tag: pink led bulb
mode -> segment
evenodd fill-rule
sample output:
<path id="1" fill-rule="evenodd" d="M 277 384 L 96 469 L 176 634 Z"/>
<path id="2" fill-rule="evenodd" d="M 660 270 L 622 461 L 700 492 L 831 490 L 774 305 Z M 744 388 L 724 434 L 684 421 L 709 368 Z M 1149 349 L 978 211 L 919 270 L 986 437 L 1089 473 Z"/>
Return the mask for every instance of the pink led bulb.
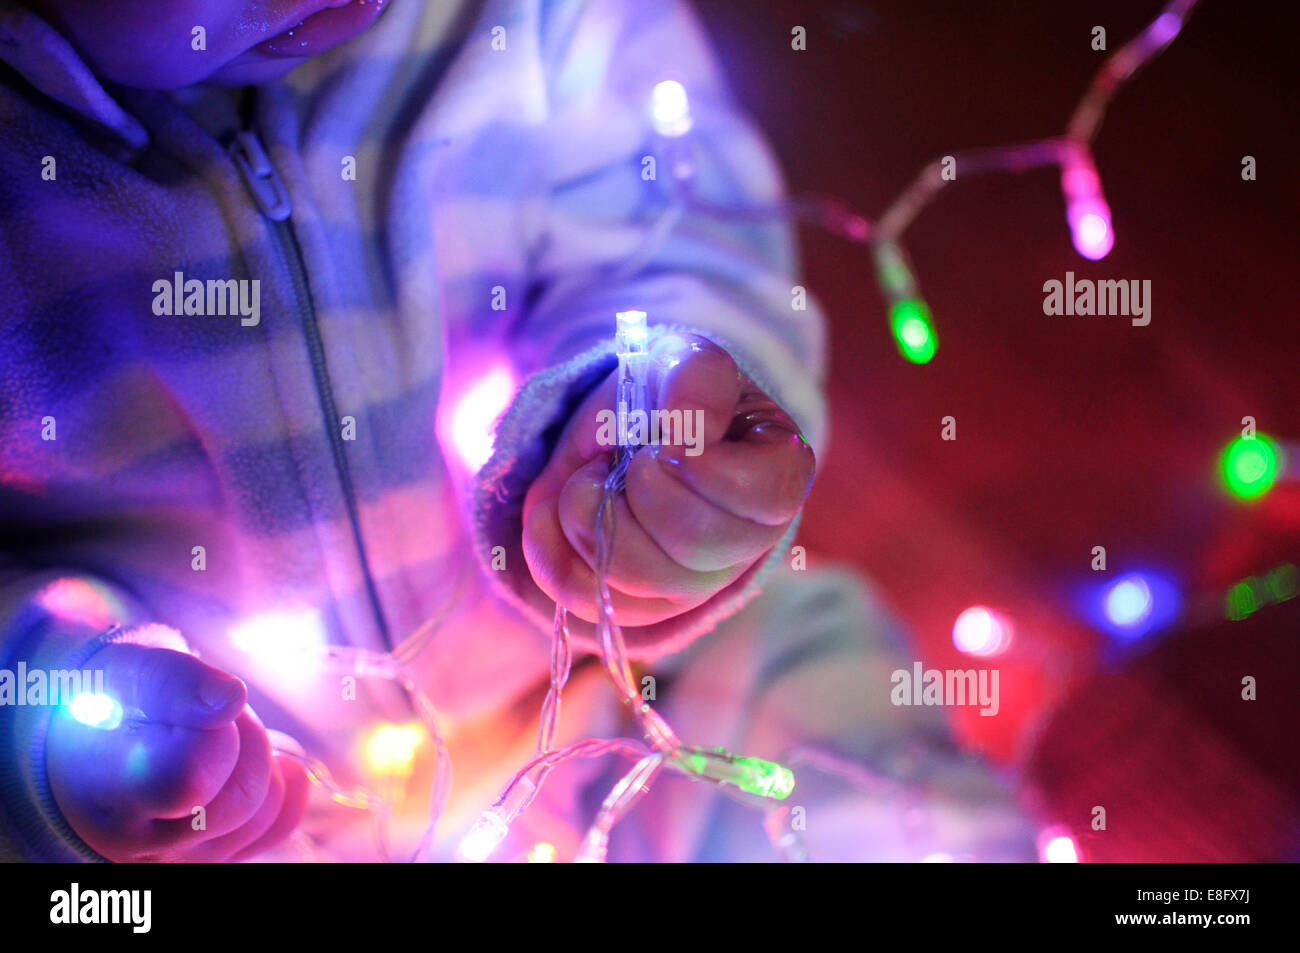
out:
<path id="1" fill-rule="evenodd" d="M 952 639 L 956 648 L 966 654 L 978 656 L 992 656 L 1001 654 L 1009 647 L 1012 637 L 1012 626 L 1009 619 L 1002 613 L 984 606 L 973 606 L 963 611 L 955 621 L 952 631 Z"/>
<path id="2" fill-rule="evenodd" d="M 1110 209 L 1103 196 L 1099 177 L 1088 153 L 1082 148 L 1076 151 L 1063 163 L 1061 184 L 1066 203 L 1066 212 L 1074 246 L 1080 255 L 1094 261 L 1104 258 L 1113 248 L 1114 238 Z"/>
<path id="3" fill-rule="evenodd" d="M 1075 203 L 1067 212 L 1074 246 L 1080 255 L 1094 261 L 1104 258 L 1113 248 L 1114 239 L 1109 210 L 1105 203 L 1099 199 L 1095 201 Z"/>
<path id="4" fill-rule="evenodd" d="M 1041 863 L 1081 863 L 1083 859 L 1078 843 L 1069 829 L 1063 825 L 1057 824 L 1040 831 L 1036 839 L 1036 845 Z"/>

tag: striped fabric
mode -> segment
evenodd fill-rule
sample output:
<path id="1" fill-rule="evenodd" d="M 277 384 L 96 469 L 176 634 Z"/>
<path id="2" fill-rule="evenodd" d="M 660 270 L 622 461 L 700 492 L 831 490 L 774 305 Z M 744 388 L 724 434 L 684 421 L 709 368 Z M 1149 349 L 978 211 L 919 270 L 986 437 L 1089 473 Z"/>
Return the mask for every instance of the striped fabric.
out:
<path id="1" fill-rule="evenodd" d="M 663 179 L 643 179 L 643 157 L 658 154 L 646 109 L 655 82 L 677 78 L 692 95 L 697 189 L 712 203 L 771 202 L 782 192 L 772 155 L 729 101 L 695 19 L 680 3 L 625 0 L 396 0 L 368 32 L 274 83 L 236 95 L 142 92 L 99 84 L 60 35 L 9 0 L 0 0 L 0 626 L 0 665 L 79 666 L 116 625 L 155 620 L 177 629 L 205 659 L 245 679 L 260 717 L 327 761 L 343 783 L 359 782 L 360 745 L 379 721 L 411 721 L 409 702 L 388 683 L 362 682 L 359 700 L 342 700 L 337 676 L 309 669 L 282 650 L 306 639 L 384 650 L 433 618 L 443 618 L 417 668 L 448 729 L 458 776 L 444 831 L 452 839 L 497 792 L 534 743 L 549 628 L 520 551 L 519 504 L 573 402 L 609 367 L 613 312 L 630 306 L 647 310 L 656 329 L 688 328 L 722 343 L 793 415 L 820 454 L 825 444 L 822 329 L 816 309 L 792 310 L 792 235 L 780 225 L 739 225 L 688 213 L 634 270 L 620 267 L 645 241 L 667 204 Z M 740 610 L 787 549 L 783 544 L 750 576 L 700 609 L 648 633 L 646 659 L 682 649 L 721 623 L 718 634 L 659 664 L 681 684 L 669 705 L 680 727 L 768 758 L 810 737 L 867 756 L 872 706 L 833 704 L 819 686 L 876 672 L 883 613 L 846 578 L 811 573 Z M 43 712 L 0 706 L 0 858 L 96 859 L 63 822 L 45 779 Z M 648 858 L 750 856 L 697 805 L 663 814 L 683 789 L 669 784 L 644 814 L 668 832 L 630 828 L 620 849 Z M 447 425 L 469 385 L 502 368 L 517 385 L 491 461 L 476 473 L 461 463 Z M 586 763 L 555 774 L 528 817 L 531 832 L 570 852 L 607 765 Z M 155 314 L 155 283 L 179 274 L 193 281 L 258 281 L 260 310 L 256 323 L 233 315 Z M 598 673 L 579 665 L 565 703 L 564 738 L 626 730 Z M 242 128 L 265 153 L 288 198 L 288 220 L 276 222 L 242 177 L 229 141 Z M 325 813 L 304 825 L 334 857 L 367 857 L 365 827 Z M 880 844 L 891 822 L 877 810 L 859 840 L 820 833 L 842 852 L 896 856 Z M 942 737 L 930 712 L 897 736 Z M 490 568 L 493 547 L 505 547 L 506 571 Z M 418 804 L 398 832 L 419 833 Z M 846 687 L 859 702 L 884 696 Z"/>
<path id="2" fill-rule="evenodd" d="M 523 598 L 533 589 L 519 549 L 518 508 L 533 469 L 545 460 L 547 430 L 601 365 L 616 308 L 643 307 L 659 325 L 696 329 L 728 345 L 753 375 L 777 393 L 816 443 L 824 420 L 815 376 L 823 345 L 816 311 L 791 311 L 792 247 L 783 228 L 726 226 L 687 216 L 636 273 L 613 282 L 608 275 L 640 244 L 667 201 L 662 183 L 641 178 L 642 157 L 656 151 L 646 109 L 654 83 L 676 77 L 692 91 L 702 188 L 717 202 L 777 197 L 779 177 L 767 149 L 729 104 L 695 21 L 680 5 L 624 2 L 422 2 L 397 0 L 367 33 L 247 96 L 242 114 L 287 189 L 292 215 L 276 224 L 257 205 L 201 97 L 103 87 L 55 31 L 8 0 L 0 5 L 0 222 L 0 484 L 8 658 L 12 661 L 36 592 L 55 574 L 113 591 L 141 617 L 174 625 L 204 657 L 247 679 L 261 715 L 319 752 L 345 751 L 372 719 L 410 717 L 404 698 L 385 685 L 366 685 L 364 710 L 327 701 L 339 692 L 264 673 L 246 643 L 313 626 L 325 641 L 383 650 L 438 613 L 454 612 L 437 636 L 426 681 L 441 710 L 454 720 L 492 711 L 532 686 L 544 671 L 546 644 Z M 439 438 L 439 410 L 482 370 L 504 364 L 521 387 L 496 459 L 474 483 Z M 254 326 L 233 315 L 155 315 L 155 281 L 184 279 L 259 281 L 260 319 Z M 684 644 L 740 605 L 754 590 L 728 592 L 657 640 L 664 650 Z M 13 807 L 23 853 L 57 852 L 34 812 Z M 45 656 L 73 651 L 91 630 L 47 635 Z M 479 568 L 494 544 L 507 547 L 509 572 Z M 8 736 L 20 761 L 34 740 Z M 495 26 L 505 27 L 505 50 L 492 48 Z M 44 156 L 54 157 L 55 178 L 42 178 Z"/>

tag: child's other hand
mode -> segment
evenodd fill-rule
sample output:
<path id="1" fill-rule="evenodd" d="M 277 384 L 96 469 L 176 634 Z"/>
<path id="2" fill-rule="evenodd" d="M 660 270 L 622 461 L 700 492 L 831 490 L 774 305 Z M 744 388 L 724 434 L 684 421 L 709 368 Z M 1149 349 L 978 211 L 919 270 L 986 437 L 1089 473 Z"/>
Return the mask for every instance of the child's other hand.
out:
<path id="1" fill-rule="evenodd" d="M 113 861 L 224 861 L 250 858 L 288 837 L 305 811 L 308 783 L 302 767 L 293 760 L 273 754 L 267 731 L 246 703 L 246 689 L 240 680 L 179 651 L 116 643 L 100 650 L 85 664 L 88 670 L 104 670 L 104 690 L 128 709 L 138 709 L 145 717 L 108 730 L 83 726 L 61 707 L 50 724 L 46 757 L 48 778 L 58 807 L 75 832 L 98 853 Z M 200 816 L 205 829 L 194 829 Z"/>
<path id="2" fill-rule="evenodd" d="M 651 348 L 650 389 L 654 408 L 679 411 L 702 424 L 702 431 L 687 434 L 692 439 L 638 450 L 627 473 L 626 495 L 617 501 L 613 561 L 609 579 L 617 621 L 626 626 L 648 626 L 699 606 L 738 578 L 783 537 L 810 489 L 815 468 L 814 454 L 789 415 L 745 377 L 727 351 L 696 335 L 668 335 Z M 614 449 L 603 442 L 598 412 L 615 407 L 615 374 L 593 392 L 570 420 L 552 457 L 527 494 L 523 512 L 523 548 L 534 581 L 550 597 L 586 621 L 595 621 L 595 523 Z"/>

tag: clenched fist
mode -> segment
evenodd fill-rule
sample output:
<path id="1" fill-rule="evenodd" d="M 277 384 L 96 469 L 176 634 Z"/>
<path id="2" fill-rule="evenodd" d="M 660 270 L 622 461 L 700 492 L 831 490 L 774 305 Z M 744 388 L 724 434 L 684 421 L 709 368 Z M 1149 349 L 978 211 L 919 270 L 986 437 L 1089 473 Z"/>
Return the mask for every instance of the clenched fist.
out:
<path id="1" fill-rule="evenodd" d="M 74 831 L 99 854 L 113 861 L 220 861 L 249 859 L 290 835 L 305 811 L 308 781 L 297 761 L 274 754 L 268 733 L 247 704 L 243 682 L 180 651 L 129 644 L 111 644 L 95 652 L 85 667 L 104 670 L 105 691 L 128 709 L 141 713 L 108 730 L 84 726 L 61 707 L 53 716 L 47 740 L 46 763 L 49 780 L 57 805 Z"/>
<path id="2" fill-rule="evenodd" d="M 701 422 L 702 433 L 692 433 L 689 445 L 674 432 L 675 443 L 648 446 L 636 453 L 626 477 L 626 493 L 617 500 L 612 566 L 609 577 L 616 620 L 628 628 L 658 623 L 700 606 L 740 577 L 780 540 L 804 502 L 815 472 L 814 454 L 789 415 L 741 372 L 728 352 L 695 335 L 670 335 L 659 339 L 650 351 L 649 383 L 653 407 Z M 526 495 L 523 512 L 523 549 L 533 579 L 545 594 L 588 622 L 596 620 L 595 563 L 596 516 L 614 454 L 600 412 L 615 406 L 617 381 L 612 373 L 586 400 L 570 420 L 553 455 Z"/>

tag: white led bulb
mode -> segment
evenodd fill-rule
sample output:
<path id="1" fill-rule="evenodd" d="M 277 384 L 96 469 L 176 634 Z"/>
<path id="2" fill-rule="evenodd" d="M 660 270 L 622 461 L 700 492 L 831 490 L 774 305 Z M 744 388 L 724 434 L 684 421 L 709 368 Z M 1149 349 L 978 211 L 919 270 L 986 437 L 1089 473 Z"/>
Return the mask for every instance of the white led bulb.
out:
<path id="1" fill-rule="evenodd" d="M 466 860 L 477 863 L 485 862 L 505 839 L 509 830 L 508 825 L 495 809 L 489 809 L 479 816 L 470 830 L 461 841 L 459 851 Z"/>
<path id="2" fill-rule="evenodd" d="M 667 80 L 657 84 L 653 89 L 651 111 L 654 128 L 659 135 L 672 138 L 682 136 L 691 129 L 693 122 L 690 111 L 689 100 L 685 89 L 679 81 Z"/>
<path id="3" fill-rule="evenodd" d="M 525 776 L 520 778 L 503 796 L 497 804 L 482 813 L 460 843 L 459 850 L 464 859 L 477 863 L 485 862 L 507 837 L 512 822 L 531 802 L 538 788 L 531 778 Z"/>
<path id="4" fill-rule="evenodd" d="M 618 372 L 617 411 L 619 422 L 620 446 L 636 446 L 630 439 L 625 442 L 623 435 L 628 433 L 627 421 L 634 419 L 635 414 L 647 415 L 650 408 L 648 381 L 648 332 L 645 311 L 629 310 L 616 313 L 616 351 L 618 359 Z"/>
<path id="5" fill-rule="evenodd" d="M 68 710 L 74 719 L 85 726 L 105 730 L 112 730 L 120 725 L 124 716 L 123 708 L 117 700 L 106 694 L 90 692 L 82 692 L 71 699 L 68 704 Z"/>

